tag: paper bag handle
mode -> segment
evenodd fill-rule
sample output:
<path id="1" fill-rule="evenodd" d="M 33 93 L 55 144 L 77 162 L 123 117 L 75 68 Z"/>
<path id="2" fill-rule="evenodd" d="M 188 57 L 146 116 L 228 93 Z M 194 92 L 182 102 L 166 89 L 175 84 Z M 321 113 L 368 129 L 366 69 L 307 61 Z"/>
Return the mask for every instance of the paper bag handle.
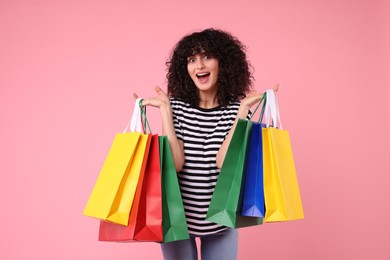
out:
<path id="1" fill-rule="evenodd" d="M 141 132 L 142 130 L 141 114 L 140 105 L 141 98 L 137 98 L 135 102 L 133 113 L 131 118 L 125 129 L 124 128 L 123 133 L 126 133 L 127 131 L 134 132 Z"/>
<path id="2" fill-rule="evenodd" d="M 267 99 L 265 107 L 265 117 L 266 127 L 269 127 L 271 123 L 271 119 L 273 123 L 275 128 L 278 127 L 279 129 L 283 129 L 280 117 L 280 113 L 277 98 L 275 93 L 274 90 L 270 89 L 266 91 L 266 93 Z"/>

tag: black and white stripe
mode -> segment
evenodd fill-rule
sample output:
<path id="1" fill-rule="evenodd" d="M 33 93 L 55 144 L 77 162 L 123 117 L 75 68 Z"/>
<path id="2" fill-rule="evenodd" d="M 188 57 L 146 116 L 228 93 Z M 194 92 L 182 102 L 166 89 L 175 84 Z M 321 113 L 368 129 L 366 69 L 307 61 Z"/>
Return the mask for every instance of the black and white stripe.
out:
<path id="1" fill-rule="evenodd" d="M 219 173 L 219 170 L 216 165 L 216 155 L 222 143 L 226 137 L 234 122 L 240 103 L 238 102 L 233 102 L 226 106 L 221 106 L 211 109 L 205 109 L 194 107 L 179 100 L 171 98 L 171 104 L 173 112 L 174 125 L 177 137 L 184 142 L 185 162 L 182 171 L 178 175 L 187 221 L 189 231 L 191 235 L 199 236 L 211 234 L 218 232 L 226 228 L 226 227 L 205 220 L 207 212 Z"/>

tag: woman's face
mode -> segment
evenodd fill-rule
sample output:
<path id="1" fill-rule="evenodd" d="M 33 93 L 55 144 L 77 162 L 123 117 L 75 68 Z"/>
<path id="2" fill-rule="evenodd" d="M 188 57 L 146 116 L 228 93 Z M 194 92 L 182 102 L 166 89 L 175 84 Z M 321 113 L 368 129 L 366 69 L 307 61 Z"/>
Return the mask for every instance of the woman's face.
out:
<path id="1" fill-rule="evenodd" d="M 187 69 L 189 74 L 199 91 L 208 92 L 212 92 L 217 90 L 217 84 L 219 69 L 219 64 L 218 59 L 209 56 L 205 54 L 196 54 L 187 58 Z"/>

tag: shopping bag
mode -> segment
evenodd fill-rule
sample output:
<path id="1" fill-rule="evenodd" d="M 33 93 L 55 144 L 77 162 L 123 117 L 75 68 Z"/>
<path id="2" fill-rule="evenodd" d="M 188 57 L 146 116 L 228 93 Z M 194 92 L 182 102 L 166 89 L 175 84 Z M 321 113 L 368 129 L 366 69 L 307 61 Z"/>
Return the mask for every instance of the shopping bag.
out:
<path id="1" fill-rule="evenodd" d="M 145 181 L 141 194 L 139 205 L 139 212 L 135 221 L 135 234 L 134 239 L 140 241 L 151 241 L 160 242 L 163 240 L 162 225 L 162 188 L 161 175 L 160 162 L 159 139 L 158 135 L 152 135 L 152 141 L 145 173 Z M 132 218 L 129 223 L 133 223 Z"/>
<path id="2" fill-rule="evenodd" d="M 263 152 L 262 123 L 253 123 L 248 153 L 246 160 L 245 175 L 245 180 L 243 200 L 243 205 L 241 213 L 243 216 L 260 217 L 264 218 L 265 212 L 264 197 L 263 174 Z"/>
<path id="3" fill-rule="evenodd" d="M 133 202 L 140 174 L 142 170 L 142 167 L 144 156 L 148 154 L 145 152 L 149 143 L 148 141 L 149 137 L 147 134 L 141 134 L 140 139 L 137 145 L 132 162 L 130 165 L 127 177 L 123 184 L 120 187 L 117 194 L 111 209 L 110 215 L 105 219 L 108 221 L 119 224 L 127 226 L 129 219 L 129 215 Z"/>
<path id="4" fill-rule="evenodd" d="M 101 221 L 99 229 L 99 241 L 117 241 L 130 240 L 134 239 L 135 223 L 134 219 L 138 212 L 139 204 L 142 188 L 145 178 L 144 179 L 146 165 L 148 158 L 150 144 L 147 145 L 145 152 L 145 156 L 144 156 L 140 173 L 133 202 L 131 209 L 129 218 L 128 225 L 126 226 L 119 224 L 106 221 Z M 147 141 L 149 144 L 151 140 L 151 136 L 149 136 Z"/>
<path id="5" fill-rule="evenodd" d="M 219 224 L 234 228 L 244 227 L 261 224 L 262 220 L 261 218 L 241 216 L 243 183 L 244 177 L 244 165 L 248 141 L 250 134 L 252 125 L 252 121 L 239 119 L 234 132 L 224 160 L 209 207 L 206 217 L 206 220 Z"/>
<path id="6" fill-rule="evenodd" d="M 263 134 L 264 168 L 264 183 L 265 205 L 266 209 L 265 216 L 265 222 L 270 222 L 294 220 L 304 218 L 303 210 L 292 150 L 288 131 L 282 129 L 278 105 L 275 93 L 271 90 L 266 92 L 267 98 L 266 110 L 265 114 L 267 123 L 267 127 L 262 129 Z M 269 126 L 272 119 L 274 126 Z"/>
<path id="7" fill-rule="evenodd" d="M 189 235 L 186 220 L 183 203 L 179 186 L 177 174 L 169 144 L 167 136 L 159 136 L 161 169 L 162 181 L 162 188 L 163 222 L 163 237 L 164 243 L 180 240 L 188 239 Z"/>
<path id="8" fill-rule="evenodd" d="M 258 122 L 253 122 L 252 127 L 249 145 L 247 155 L 245 162 L 245 179 L 243 193 L 243 204 L 241 213 L 243 216 L 260 217 L 264 218 L 265 212 L 264 197 L 263 174 L 263 158 L 262 129 L 263 125 L 262 122 L 265 105 L 265 93 L 259 103 L 255 110 L 252 114 L 251 119 L 254 116 L 258 108 L 261 103 L 263 104 Z"/>
<path id="9" fill-rule="evenodd" d="M 145 163 L 145 170 L 141 172 L 129 219 L 129 225 L 125 226 L 105 221 L 101 221 L 99 231 L 99 241 L 115 241 L 119 242 L 142 241 L 162 242 L 162 218 L 161 185 L 161 181 L 159 151 L 159 141 L 157 135 L 150 135 L 150 139 L 151 143 L 148 152 L 147 160 L 144 159 Z"/>
<path id="10" fill-rule="evenodd" d="M 84 215 L 124 225 L 128 225 L 128 219 L 140 173 L 143 159 L 147 143 L 148 136 L 139 132 L 135 132 L 135 130 L 141 130 L 140 112 L 139 105 L 139 100 L 137 100 L 134 109 L 132 118 L 124 132 L 116 135 L 99 175 L 88 201 L 83 213 Z M 131 132 L 126 132 L 129 128 Z"/>

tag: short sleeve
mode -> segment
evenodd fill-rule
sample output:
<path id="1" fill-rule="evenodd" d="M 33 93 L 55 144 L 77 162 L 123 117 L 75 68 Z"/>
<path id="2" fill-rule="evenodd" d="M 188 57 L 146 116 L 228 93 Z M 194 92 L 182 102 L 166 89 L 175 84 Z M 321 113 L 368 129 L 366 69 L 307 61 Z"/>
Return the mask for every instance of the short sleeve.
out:
<path id="1" fill-rule="evenodd" d="M 179 140 L 183 141 L 183 130 L 181 126 L 180 113 L 180 111 L 182 111 L 180 104 L 174 99 L 170 99 L 171 107 L 172 109 L 173 123 L 176 135 Z"/>

